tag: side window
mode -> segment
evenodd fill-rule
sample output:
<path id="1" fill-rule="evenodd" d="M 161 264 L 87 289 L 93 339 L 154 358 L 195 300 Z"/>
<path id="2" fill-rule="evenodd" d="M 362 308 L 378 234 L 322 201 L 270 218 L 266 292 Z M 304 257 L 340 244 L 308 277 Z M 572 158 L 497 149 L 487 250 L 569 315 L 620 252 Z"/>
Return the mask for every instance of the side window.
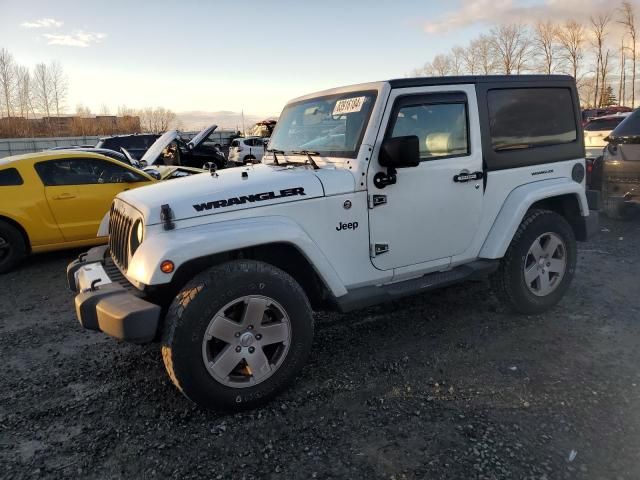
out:
<path id="1" fill-rule="evenodd" d="M 468 155 L 470 151 L 469 145 L 467 104 L 460 95 L 453 95 L 450 102 L 445 94 L 442 99 L 436 103 L 437 98 L 419 97 L 423 101 L 413 100 L 409 97 L 399 99 L 392 122 L 391 137 L 416 135 L 419 140 L 421 160 L 427 160 Z"/>
<path id="2" fill-rule="evenodd" d="M 116 183 L 124 183 L 127 176 L 134 182 L 145 181 L 146 177 L 113 163 L 102 160 L 94 159 L 63 159 L 61 160 L 53 160 L 37 163 L 35 168 L 42 181 L 45 186 L 78 185 L 93 184 Z"/>
<path id="3" fill-rule="evenodd" d="M 24 183 L 22 178 L 16 168 L 7 168 L 9 169 L 0 170 L 0 186 L 14 186 L 21 185 Z"/>
<path id="4" fill-rule="evenodd" d="M 577 126 L 574 116 L 575 112 L 570 90 L 566 88 L 514 88 L 489 90 L 487 95 L 490 125 L 491 140 L 494 151 L 514 150 L 571 143 L 577 140 Z"/>

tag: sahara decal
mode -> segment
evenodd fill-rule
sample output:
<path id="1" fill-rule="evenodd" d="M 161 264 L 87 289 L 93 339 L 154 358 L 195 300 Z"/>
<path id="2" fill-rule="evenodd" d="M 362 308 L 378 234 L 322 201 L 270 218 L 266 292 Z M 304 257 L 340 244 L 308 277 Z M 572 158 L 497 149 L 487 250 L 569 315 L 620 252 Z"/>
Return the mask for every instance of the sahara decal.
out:
<path id="1" fill-rule="evenodd" d="M 248 202 L 251 203 L 292 196 L 305 195 L 303 187 L 295 187 L 297 188 L 292 188 L 280 190 L 278 194 L 273 191 L 228 198 L 228 199 L 217 200 L 193 205 L 194 209 L 198 212 L 214 209 L 244 204 Z"/>

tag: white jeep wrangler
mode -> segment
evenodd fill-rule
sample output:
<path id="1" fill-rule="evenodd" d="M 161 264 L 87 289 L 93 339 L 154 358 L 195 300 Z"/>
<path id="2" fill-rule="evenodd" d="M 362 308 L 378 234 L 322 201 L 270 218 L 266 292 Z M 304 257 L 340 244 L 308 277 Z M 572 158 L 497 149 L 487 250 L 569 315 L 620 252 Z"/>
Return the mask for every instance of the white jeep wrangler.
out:
<path id="1" fill-rule="evenodd" d="M 68 282 L 74 292 L 77 315 L 82 326 L 134 343 L 161 340 L 163 360 L 170 378 L 185 396 L 204 407 L 231 409 L 254 407 L 273 397 L 290 383 L 303 366 L 313 341 L 313 309 L 336 309 L 344 312 L 444 286 L 488 273 L 497 294 L 512 310 L 533 315 L 553 307 L 568 289 L 576 266 L 576 240 L 584 240 L 596 229 L 598 196 L 585 193 L 584 145 L 575 81 L 565 76 L 490 76 L 399 79 L 338 88 L 298 98 L 285 105 L 262 164 L 211 172 L 121 193 L 115 200 L 101 230 L 108 227 L 109 245 L 93 249 L 68 266 Z"/>

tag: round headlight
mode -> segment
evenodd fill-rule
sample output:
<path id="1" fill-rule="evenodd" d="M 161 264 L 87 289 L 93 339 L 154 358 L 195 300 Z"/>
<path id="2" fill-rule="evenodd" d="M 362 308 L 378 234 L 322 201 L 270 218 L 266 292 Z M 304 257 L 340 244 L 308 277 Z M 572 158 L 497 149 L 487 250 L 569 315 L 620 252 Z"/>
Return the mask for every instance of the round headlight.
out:
<path id="1" fill-rule="evenodd" d="M 129 242 L 130 242 L 130 254 L 133 255 L 142 242 L 144 234 L 144 226 L 142 220 L 137 220 L 134 224 L 131 230 Z"/>
<path id="2" fill-rule="evenodd" d="M 137 223 L 136 234 L 138 242 L 139 243 L 141 243 L 143 239 L 144 228 L 143 225 L 142 221 L 138 221 Z"/>

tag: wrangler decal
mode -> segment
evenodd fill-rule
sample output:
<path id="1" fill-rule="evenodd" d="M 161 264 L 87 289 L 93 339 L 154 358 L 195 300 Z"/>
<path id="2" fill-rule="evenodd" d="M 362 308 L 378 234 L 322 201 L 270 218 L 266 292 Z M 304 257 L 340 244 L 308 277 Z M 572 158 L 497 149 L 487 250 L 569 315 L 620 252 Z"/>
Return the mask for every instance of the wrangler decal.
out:
<path id="1" fill-rule="evenodd" d="M 194 204 L 193 208 L 198 212 L 244 204 L 248 202 L 251 203 L 285 197 L 302 195 L 301 196 L 306 195 L 303 187 L 297 187 L 280 190 L 277 194 L 273 191 L 247 195 L 225 199 L 206 202 L 207 203 Z"/>

